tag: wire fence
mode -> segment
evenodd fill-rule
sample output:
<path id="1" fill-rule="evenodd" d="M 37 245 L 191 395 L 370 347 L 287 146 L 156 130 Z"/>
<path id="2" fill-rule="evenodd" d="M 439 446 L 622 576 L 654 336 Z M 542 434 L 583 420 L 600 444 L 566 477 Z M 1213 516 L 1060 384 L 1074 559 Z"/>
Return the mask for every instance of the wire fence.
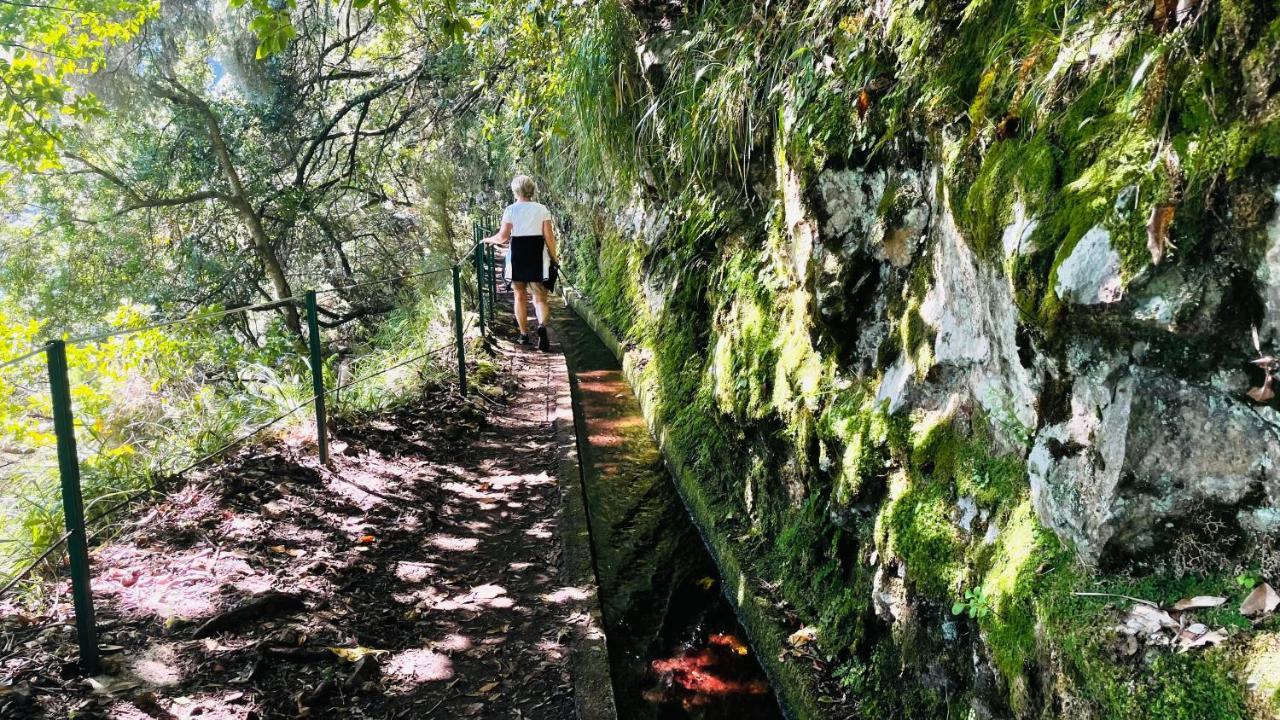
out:
<path id="1" fill-rule="evenodd" d="M 87 542 L 105 529 L 89 533 L 90 526 L 99 524 L 145 496 L 157 492 L 156 486 L 126 489 L 98 496 L 85 505 L 80 475 L 81 460 L 76 447 L 76 425 L 72 405 L 72 391 L 68 373 L 67 348 L 102 342 L 147 331 L 170 328 L 187 323 L 210 321 L 250 312 L 302 306 L 307 316 L 307 359 L 314 392 L 308 398 L 245 431 L 164 476 L 172 480 L 218 458 L 310 406 L 315 411 L 317 443 L 321 463 L 329 464 L 326 399 L 331 395 L 409 365 L 454 350 L 458 361 L 458 391 L 467 394 L 465 335 L 470 324 L 464 314 L 464 297 L 468 295 L 482 336 L 486 335 L 485 315 L 493 316 L 496 293 L 497 258 L 493 248 L 482 243 L 484 220 L 472 224 L 474 242 L 453 265 L 393 277 L 327 288 L 253 305 L 191 313 L 179 318 L 151 322 L 137 327 L 54 340 L 0 363 L 0 372 L 44 354 L 46 361 L 53 433 L 56 438 L 57 464 L 44 467 L 56 471 L 61 483 L 61 503 L 67 529 L 38 556 L 10 576 L 0 588 L 0 597 L 8 595 L 65 547 L 69 559 L 81 666 L 89 673 L 98 671 L 99 657 L 90 583 Z M 453 341 L 343 383 L 325 388 L 322 341 L 320 335 L 318 296 L 439 275 L 452 274 L 452 308 Z M 464 293 L 464 270 L 474 273 L 474 293 Z M 101 502 L 115 500 L 101 512 L 89 515 Z M 26 463 L 16 460 L 0 464 L 0 469 Z"/>

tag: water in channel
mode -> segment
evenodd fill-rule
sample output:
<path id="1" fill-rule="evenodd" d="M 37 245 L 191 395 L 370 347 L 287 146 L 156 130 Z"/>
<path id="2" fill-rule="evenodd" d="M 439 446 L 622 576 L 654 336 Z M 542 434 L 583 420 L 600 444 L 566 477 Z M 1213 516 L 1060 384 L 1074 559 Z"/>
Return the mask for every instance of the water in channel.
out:
<path id="1" fill-rule="evenodd" d="M 573 384 L 587 505 L 619 718 L 629 720 L 692 718 L 699 719 L 765 720 L 782 717 L 772 691 L 721 588 L 718 573 L 676 491 L 629 386 L 615 358 L 580 318 L 557 303 L 555 327 L 564 347 Z"/>

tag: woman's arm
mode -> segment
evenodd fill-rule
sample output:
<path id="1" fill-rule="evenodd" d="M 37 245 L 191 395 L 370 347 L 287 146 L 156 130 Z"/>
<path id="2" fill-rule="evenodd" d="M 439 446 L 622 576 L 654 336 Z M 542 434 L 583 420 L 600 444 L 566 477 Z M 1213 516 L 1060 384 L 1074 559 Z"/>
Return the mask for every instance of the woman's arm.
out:
<path id="1" fill-rule="evenodd" d="M 492 236 L 484 238 L 482 242 L 486 244 L 497 245 L 502 245 L 507 243 L 510 239 L 513 229 L 513 224 L 509 222 L 505 222 L 501 224 L 499 232 Z"/>
<path id="2" fill-rule="evenodd" d="M 543 221 L 543 235 L 552 263 L 559 263 L 554 230 L 552 221 L 549 219 Z"/>

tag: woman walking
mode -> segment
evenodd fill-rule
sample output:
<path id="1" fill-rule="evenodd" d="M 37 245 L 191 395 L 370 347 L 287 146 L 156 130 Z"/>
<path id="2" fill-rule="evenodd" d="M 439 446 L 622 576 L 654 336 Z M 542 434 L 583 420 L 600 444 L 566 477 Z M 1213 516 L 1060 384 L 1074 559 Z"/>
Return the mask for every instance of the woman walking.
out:
<path id="1" fill-rule="evenodd" d="M 547 298 L 547 288 L 543 283 L 551 277 L 553 266 L 559 266 L 551 215 L 545 206 L 534 201 L 537 186 L 528 175 L 518 175 L 510 183 L 516 201 L 504 210 L 498 233 L 483 241 L 495 245 L 510 243 L 507 267 L 507 275 L 514 291 L 514 310 L 520 333 L 519 341 L 523 345 L 529 344 L 527 302 L 531 291 L 538 323 L 536 331 L 538 350 L 549 350 L 548 326 L 550 311 Z"/>

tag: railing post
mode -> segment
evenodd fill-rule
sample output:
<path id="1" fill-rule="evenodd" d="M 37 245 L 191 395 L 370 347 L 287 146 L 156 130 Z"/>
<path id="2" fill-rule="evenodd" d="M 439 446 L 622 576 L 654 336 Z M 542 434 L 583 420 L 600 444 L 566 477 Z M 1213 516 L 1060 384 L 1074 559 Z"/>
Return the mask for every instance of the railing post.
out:
<path id="1" fill-rule="evenodd" d="M 61 339 L 48 342 L 46 353 L 63 504 L 68 539 L 67 544 L 71 570 L 73 600 L 81 666 L 88 674 L 96 674 L 99 669 L 99 657 L 92 595 L 83 499 L 81 487 L 65 344 Z"/>
<path id="2" fill-rule="evenodd" d="M 496 260 L 496 248 L 490 245 L 488 249 L 489 269 L 488 280 L 490 299 L 489 307 L 491 323 L 496 320 L 496 279 L 497 275 Z"/>
<path id="3" fill-rule="evenodd" d="M 478 324 L 482 338 L 486 335 L 485 322 L 485 307 L 486 303 L 485 294 L 484 267 L 484 245 L 477 244 L 474 249 L 473 256 L 476 278 L 476 293 Z"/>
<path id="4" fill-rule="evenodd" d="M 321 339 L 319 330 L 316 295 L 315 291 L 308 291 L 305 297 L 309 338 L 309 356 L 315 399 L 315 412 L 317 428 L 317 442 L 321 464 L 328 465 L 330 461 L 330 454 L 327 433 L 327 417 L 325 398 L 325 389 L 323 373 Z"/>
<path id="5" fill-rule="evenodd" d="M 461 286 L 461 273 L 460 263 L 453 265 L 452 274 L 454 297 L 454 309 L 456 352 L 457 356 L 460 394 L 465 395 L 467 391 L 467 384 L 465 360 Z"/>

